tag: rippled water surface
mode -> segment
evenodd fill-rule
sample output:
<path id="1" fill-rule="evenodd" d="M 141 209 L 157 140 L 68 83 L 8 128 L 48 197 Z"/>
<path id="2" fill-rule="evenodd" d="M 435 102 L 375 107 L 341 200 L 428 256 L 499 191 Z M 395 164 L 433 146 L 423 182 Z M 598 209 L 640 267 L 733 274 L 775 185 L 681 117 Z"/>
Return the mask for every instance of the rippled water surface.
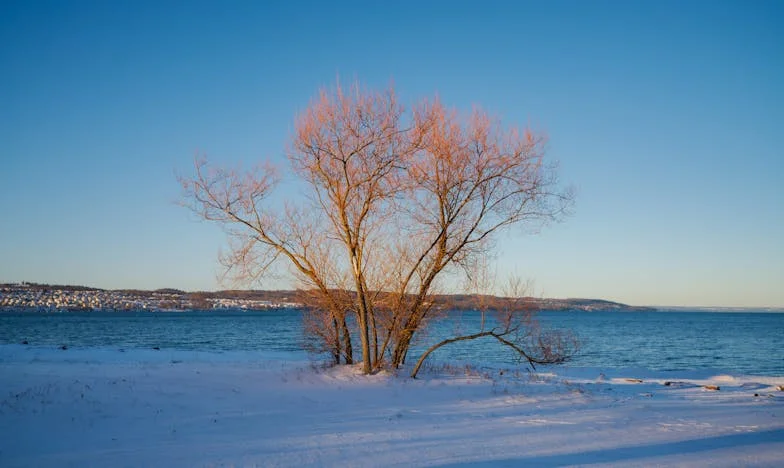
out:
<path id="1" fill-rule="evenodd" d="M 576 334 L 582 345 L 573 362 L 575 366 L 620 368 L 641 367 L 656 370 L 679 370 L 712 369 L 758 375 L 784 375 L 784 313 L 656 312 L 593 312 L 572 311 L 540 313 L 539 318 L 543 326 L 568 330 Z M 301 312 L 293 309 L 261 312 L 233 311 L 146 312 L 75 312 L 49 313 L 22 311 L 0 311 L 0 344 L 17 344 L 26 341 L 35 346 L 105 347 L 129 349 L 158 347 L 185 350 L 214 351 L 258 351 L 302 353 Z M 453 359 L 477 362 L 515 363 L 514 356 L 490 340 L 478 340 L 440 348 L 432 357 L 437 360 Z M 474 331 L 479 322 L 479 313 L 456 313 L 436 323 L 428 335 L 418 340 L 416 352 L 457 330 Z"/>

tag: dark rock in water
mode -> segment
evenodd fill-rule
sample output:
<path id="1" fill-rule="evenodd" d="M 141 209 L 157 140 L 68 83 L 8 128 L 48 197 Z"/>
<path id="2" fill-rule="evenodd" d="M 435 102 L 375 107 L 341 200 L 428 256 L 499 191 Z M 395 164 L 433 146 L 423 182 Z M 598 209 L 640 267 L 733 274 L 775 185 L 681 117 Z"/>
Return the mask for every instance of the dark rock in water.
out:
<path id="1" fill-rule="evenodd" d="M 160 350 L 160 347 L 156 346 L 151 349 L 155 350 Z"/>
<path id="2" fill-rule="evenodd" d="M 676 381 L 665 381 L 663 385 L 665 386 L 672 387 L 678 387 L 697 386 L 686 382 Z"/>
<path id="3" fill-rule="evenodd" d="M 20 343 L 23 345 L 27 345 L 29 344 L 28 340 L 24 340 Z"/>
<path id="4" fill-rule="evenodd" d="M 68 349 L 67 345 L 63 345 L 59 348 L 62 350 L 66 350 Z"/>
<path id="5" fill-rule="evenodd" d="M 784 385 L 779 385 L 776 387 L 778 391 L 784 391 Z"/>
<path id="6" fill-rule="evenodd" d="M 633 383 L 642 383 L 643 381 L 643 380 L 635 378 L 626 378 L 624 379 L 626 382 Z"/>

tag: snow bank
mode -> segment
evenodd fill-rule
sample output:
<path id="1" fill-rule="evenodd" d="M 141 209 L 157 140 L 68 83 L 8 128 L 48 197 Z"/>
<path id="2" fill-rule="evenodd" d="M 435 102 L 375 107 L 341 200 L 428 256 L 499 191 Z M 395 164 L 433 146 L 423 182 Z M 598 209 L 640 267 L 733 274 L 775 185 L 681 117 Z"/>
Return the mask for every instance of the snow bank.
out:
<path id="1" fill-rule="evenodd" d="M 616 466 L 684 465 L 689 466 L 777 466 L 784 451 L 784 393 L 776 387 L 784 384 L 784 377 L 655 373 L 640 369 L 609 372 L 598 369 L 554 368 L 532 375 L 523 370 L 442 368 L 415 380 L 388 374 L 362 377 L 355 368 L 314 369 L 309 363 L 288 356 L 247 353 L 49 349 L 20 346 L 0 346 L 0 466 L 316 466 L 555 466 L 589 464 Z"/>

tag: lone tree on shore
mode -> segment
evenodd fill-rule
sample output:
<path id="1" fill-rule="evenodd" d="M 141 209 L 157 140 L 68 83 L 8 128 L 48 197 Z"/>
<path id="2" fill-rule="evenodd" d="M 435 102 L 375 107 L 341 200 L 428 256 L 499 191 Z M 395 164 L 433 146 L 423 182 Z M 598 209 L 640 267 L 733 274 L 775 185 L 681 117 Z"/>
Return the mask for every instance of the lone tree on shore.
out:
<path id="1" fill-rule="evenodd" d="M 393 90 L 368 91 L 355 84 L 349 89 L 323 90 L 297 119 L 287 153 L 294 174 L 305 184 L 303 198 L 276 208 L 268 198 L 280 180 L 276 168 L 268 165 L 243 173 L 208 166 L 205 161 L 197 161 L 193 179 L 181 179 L 187 205 L 205 219 L 220 222 L 230 237 L 230 251 L 221 259 L 235 279 L 251 282 L 263 276 L 278 261 L 285 263 L 299 283 L 306 310 L 304 327 L 314 349 L 330 353 L 336 363 L 354 363 L 352 336 L 359 336 L 363 371 L 368 374 L 385 365 L 398 367 L 405 363 L 412 341 L 436 313 L 432 296 L 447 273 L 469 278 L 493 247 L 493 238 L 499 231 L 514 226 L 537 227 L 561 217 L 573 199 L 569 191 L 559 188 L 553 165 L 545 163 L 544 137 L 529 130 L 508 129 L 479 109 L 465 116 L 445 107 L 438 99 L 422 101 L 407 109 L 400 105 Z M 569 356 L 569 342 L 551 335 L 524 333 L 525 340 L 511 340 L 526 324 L 531 310 L 524 309 L 505 315 L 500 328 L 482 330 L 475 338 L 489 336 L 517 351 L 529 364 L 559 362 Z"/>

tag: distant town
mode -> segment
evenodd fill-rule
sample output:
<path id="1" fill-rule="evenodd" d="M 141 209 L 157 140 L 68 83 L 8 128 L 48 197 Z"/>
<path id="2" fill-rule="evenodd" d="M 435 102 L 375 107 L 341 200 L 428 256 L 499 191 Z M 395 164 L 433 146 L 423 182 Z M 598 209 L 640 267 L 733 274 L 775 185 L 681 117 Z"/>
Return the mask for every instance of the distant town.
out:
<path id="1" fill-rule="evenodd" d="M 298 292 L 289 290 L 277 291 L 255 290 L 229 290 L 210 292 L 188 292 L 175 289 L 141 290 L 106 290 L 81 286 L 26 283 L 0 284 L 0 309 L 15 309 L 67 311 L 130 310 L 170 311 L 228 309 L 237 310 L 260 310 L 301 308 L 302 304 L 297 301 Z M 581 310 L 585 311 L 614 310 L 626 311 L 655 310 L 648 307 L 636 307 L 609 301 L 593 299 L 531 299 L 539 310 Z M 477 308 L 477 297 L 472 295 L 441 295 L 434 298 L 441 308 L 452 310 L 471 310 Z"/>
<path id="2" fill-rule="evenodd" d="M 23 308 L 61 310 L 148 310 L 159 311 L 174 310 L 237 309 L 256 310 L 294 308 L 302 305 L 291 300 L 295 291 L 255 291 L 187 292 L 175 289 L 143 290 L 107 290 L 77 286 L 48 285 L 32 283 L 0 284 L 0 308 Z"/>

